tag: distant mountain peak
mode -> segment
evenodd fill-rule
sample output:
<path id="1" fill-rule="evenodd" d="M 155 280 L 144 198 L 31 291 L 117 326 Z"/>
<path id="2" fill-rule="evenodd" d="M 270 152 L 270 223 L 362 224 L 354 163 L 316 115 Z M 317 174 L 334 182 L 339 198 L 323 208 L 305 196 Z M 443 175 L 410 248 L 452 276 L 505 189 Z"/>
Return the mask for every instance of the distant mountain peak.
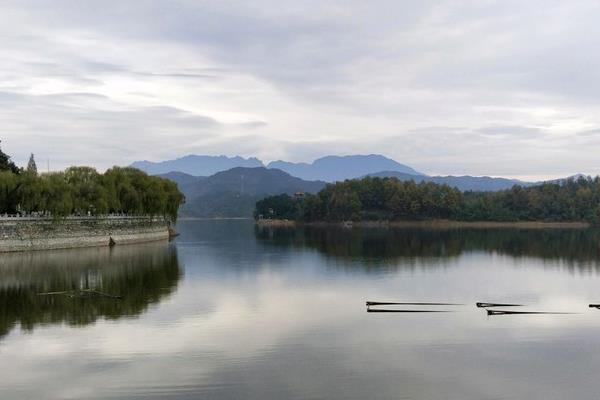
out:
<path id="1" fill-rule="evenodd" d="M 158 162 L 144 161 L 136 161 L 131 166 L 142 170 L 152 175 L 165 174 L 171 172 L 180 172 L 195 176 L 209 176 L 221 171 L 237 167 L 264 167 L 263 163 L 255 157 L 245 158 L 238 156 L 229 157 L 224 155 L 215 156 L 191 154 L 172 160 Z"/>
<path id="2" fill-rule="evenodd" d="M 296 163 L 281 161 L 275 161 L 268 164 L 267 167 L 280 169 L 300 178 L 308 180 L 321 180 L 331 182 L 355 178 L 384 170 L 401 172 L 406 174 L 415 175 L 423 175 L 412 168 L 379 154 L 374 154 L 362 155 L 330 155 L 319 158 L 311 163 Z"/>
<path id="3" fill-rule="evenodd" d="M 356 155 L 329 155 L 318 158 L 311 163 L 302 162 L 296 163 L 279 160 L 269 163 L 267 169 L 279 169 L 288 173 L 293 176 L 312 181 L 317 180 L 331 182 L 356 178 L 381 171 L 396 171 L 411 175 L 424 175 L 408 166 L 397 162 L 380 154 L 360 154 Z M 179 172 L 194 176 L 208 176 L 237 167 L 251 168 L 264 167 L 263 162 L 255 157 L 246 158 L 238 156 L 215 155 L 217 156 L 189 154 L 175 159 L 156 162 L 146 160 L 134 162 L 131 166 L 142 170 L 152 175 L 166 174 L 172 172 Z"/>

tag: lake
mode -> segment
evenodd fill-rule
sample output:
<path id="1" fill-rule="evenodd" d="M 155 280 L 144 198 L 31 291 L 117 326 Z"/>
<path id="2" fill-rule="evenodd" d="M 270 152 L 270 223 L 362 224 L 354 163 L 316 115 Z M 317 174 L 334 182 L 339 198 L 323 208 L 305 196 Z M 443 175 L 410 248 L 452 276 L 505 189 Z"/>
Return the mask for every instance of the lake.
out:
<path id="1" fill-rule="evenodd" d="M 323 399 L 597 399 L 600 392 L 600 310 L 588 308 L 588 303 L 600 303 L 600 232 L 596 230 L 469 230 L 300 228 L 259 229 L 250 221 L 181 221 L 177 228 L 182 235 L 172 242 L 85 249 L 0 255 L 0 399 Z M 433 306 L 381 306 L 374 309 L 445 311 L 424 313 L 366 312 L 366 300 L 377 301 L 458 303 L 463 305 Z M 509 310 L 574 313 L 550 314 L 487 315 L 475 302 L 517 303 L 525 306 Z"/>

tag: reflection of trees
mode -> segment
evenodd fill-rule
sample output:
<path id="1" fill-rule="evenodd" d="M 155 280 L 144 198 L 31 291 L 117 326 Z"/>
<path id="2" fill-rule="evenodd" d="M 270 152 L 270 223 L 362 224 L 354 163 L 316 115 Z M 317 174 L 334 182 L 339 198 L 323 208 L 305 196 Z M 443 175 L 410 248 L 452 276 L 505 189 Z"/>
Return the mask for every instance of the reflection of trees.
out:
<path id="1" fill-rule="evenodd" d="M 296 228 L 274 227 L 256 228 L 256 236 L 261 242 L 273 245 L 313 248 L 329 256 L 369 262 L 386 263 L 400 258 L 413 259 L 418 258 L 445 259 L 458 256 L 465 252 L 485 251 L 498 253 L 514 257 L 532 257 L 548 260 L 560 261 L 583 268 L 597 264 L 600 259 L 600 231 L 588 229 L 576 230 L 472 229 L 347 229 L 336 227 L 317 227 L 305 226 Z"/>
<path id="2" fill-rule="evenodd" d="M 96 248 L 60 251 L 5 254 L 0 260 L 0 337 L 6 334 L 18 323 L 24 330 L 32 330 L 36 325 L 63 322 L 76 326 L 94 323 L 98 318 L 115 319 L 125 316 L 135 316 L 145 311 L 150 304 L 157 302 L 174 291 L 182 274 L 178 261 L 176 248 L 167 244 L 152 244 L 124 246 L 112 248 Z M 38 295 L 47 292 L 79 291 L 85 289 L 91 289 L 108 294 L 122 296 L 122 300 L 94 294 L 70 296 L 66 295 Z"/>

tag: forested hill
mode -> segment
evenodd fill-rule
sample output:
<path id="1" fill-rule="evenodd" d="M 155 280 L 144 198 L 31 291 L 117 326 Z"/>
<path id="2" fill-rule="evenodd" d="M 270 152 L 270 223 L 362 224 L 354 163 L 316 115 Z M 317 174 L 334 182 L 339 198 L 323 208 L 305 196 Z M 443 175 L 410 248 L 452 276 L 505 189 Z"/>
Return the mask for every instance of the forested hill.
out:
<path id="1" fill-rule="evenodd" d="M 206 177 L 199 176 L 195 176 L 180 172 L 173 171 L 168 173 L 157 175 L 159 177 L 163 178 L 168 179 L 174 182 L 181 188 L 187 185 L 190 185 L 200 181 L 206 179 Z"/>
<path id="2" fill-rule="evenodd" d="M 394 178 L 368 178 L 351 180 L 328 185 L 316 195 L 308 195 L 299 200 L 286 195 L 268 197 L 256 203 L 255 216 L 261 215 L 272 218 L 283 218 L 311 222 L 315 221 L 408 220 L 447 219 L 469 221 L 583 221 L 596 225 L 600 225 L 600 177 L 590 178 L 581 177 L 553 183 L 546 183 L 526 188 L 515 186 L 511 189 L 495 192 L 462 192 L 455 188 L 430 182 L 416 183 L 412 181 L 404 182 Z"/>
<path id="3" fill-rule="evenodd" d="M 181 210 L 182 216 L 207 217 L 251 217 L 257 201 L 269 195 L 284 193 L 292 195 L 297 192 L 316 193 L 324 187 L 327 183 L 316 181 L 306 181 L 292 176 L 280 170 L 263 168 L 243 168 L 239 167 L 218 173 L 206 178 L 189 181 L 183 182 L 178 186 L 186 197 L 186 203 Z"/>

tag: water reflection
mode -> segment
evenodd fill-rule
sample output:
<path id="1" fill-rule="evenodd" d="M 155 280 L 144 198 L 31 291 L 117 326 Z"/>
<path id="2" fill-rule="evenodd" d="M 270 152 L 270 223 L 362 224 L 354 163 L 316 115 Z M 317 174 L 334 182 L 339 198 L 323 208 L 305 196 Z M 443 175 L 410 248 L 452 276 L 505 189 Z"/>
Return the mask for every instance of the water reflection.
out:
<path id="1" fill-rule="evenodd" d="M 150 305 L 159 301 L 174 291 L 182 275 L 178 260 L 176 248 L 167 243 L 161 244 L 150 244 L 100 248 L 5 254 L 0 259 L 0 337 L 5 335 L 18 324 L 24 331 L 32 331 L 37 325 L 46 324 L 66 323 L 72 326 L 82 326 L 95 322 L 99 317 L 112 320 L 127 316 L 136 316 L 144 312 Z"/>
<path id="2" fill-rule="evenodd" d="M 265 245 L 283 247 L 315 249 L 326 256 L 359 263 L 367 268 L 376 265 L 401 265 L 405 267 L 420 261 L 427 261 L 428 265 L 439 263 L 448 264 L 449 260 L 456 259 L 465 253 L 478 252 L 506 255 L 516 258 L 532 257 L 547 261 L 556 261 L 570 268 L 598 271 L 600 267 L 600 230 L 584 229 L 559 230 L 461 229 L 349 229 L 338 227 L 314 227 L 307 226 L 298 228 L 274 227 L 255 227 L 255 237 Z"/>
<path id="3" fill-rule="evenodd" d="M 572 233 L 510 231 L 514 242 L 502 232 L 464 231 L 462 240 L 457 232 L 348 231 L 271 233 L 256 231 L 252 221 L 181 221 L 177 229 L 183 234 L 175 242 L 176 249 L 154 244 L 131 250 L 132 254 L 118 257 L 101 249 L 85 250 L 86 257 L 52 252 L 1 258 L 0 289 L 31 288 L 30 292 L 89 287 L 113 294 L 138 293 L 139 307 L 115 311 L 111 320 L 109 307 L 116 307 L 113 299 L 98 299 L 97 322 L 81 327 L 62 311 L 56 323 L 40 326 L 53 311 L 52 306 L 33 303 L 43 313 L 27 311 L 27 297 L 13 297 L 14 305 L 2 299 L 1 308 L 11 307 L 11 325 L 23 323 L 32 313 L 35 330 L 28 334 L 14 328 L 0 343 L 0 398 L 5 399 L 259 399 L 434 399 L 596 399 L 600 356 L 589 350 L 600 347 L 600 311 L 587 305 L 599 303 L 600 274 L 566 274 L 555 266 L 569 259 L 575 265 L 596 262 L 592 255 L 596 232 L 584 231 L 593 236 L 568 239 Z M 504 305 L 524 304 L 513 311 L 579 312 L 572 315 L 535 315 L 489 316 L 474 303 L 486 301 Z M 400 310 L 447 310 L 451 313 L 365 313 L 365 300 L 421 303 L 375 307 Z M 574 249 L 561 247 L 567 255 L 557 254 L 555 249 L 533 250 L 537 245 L 561 246 L 560 240 L 573 240 Z M 424 302 L 461 303 L 465 306 L 436 306 Z M 86 304 L 92 299 L 69 299 Z M 445 259 L 452 267 L 443 269 Z M 145 310 L 153 300 L 158 304 Z"/>

